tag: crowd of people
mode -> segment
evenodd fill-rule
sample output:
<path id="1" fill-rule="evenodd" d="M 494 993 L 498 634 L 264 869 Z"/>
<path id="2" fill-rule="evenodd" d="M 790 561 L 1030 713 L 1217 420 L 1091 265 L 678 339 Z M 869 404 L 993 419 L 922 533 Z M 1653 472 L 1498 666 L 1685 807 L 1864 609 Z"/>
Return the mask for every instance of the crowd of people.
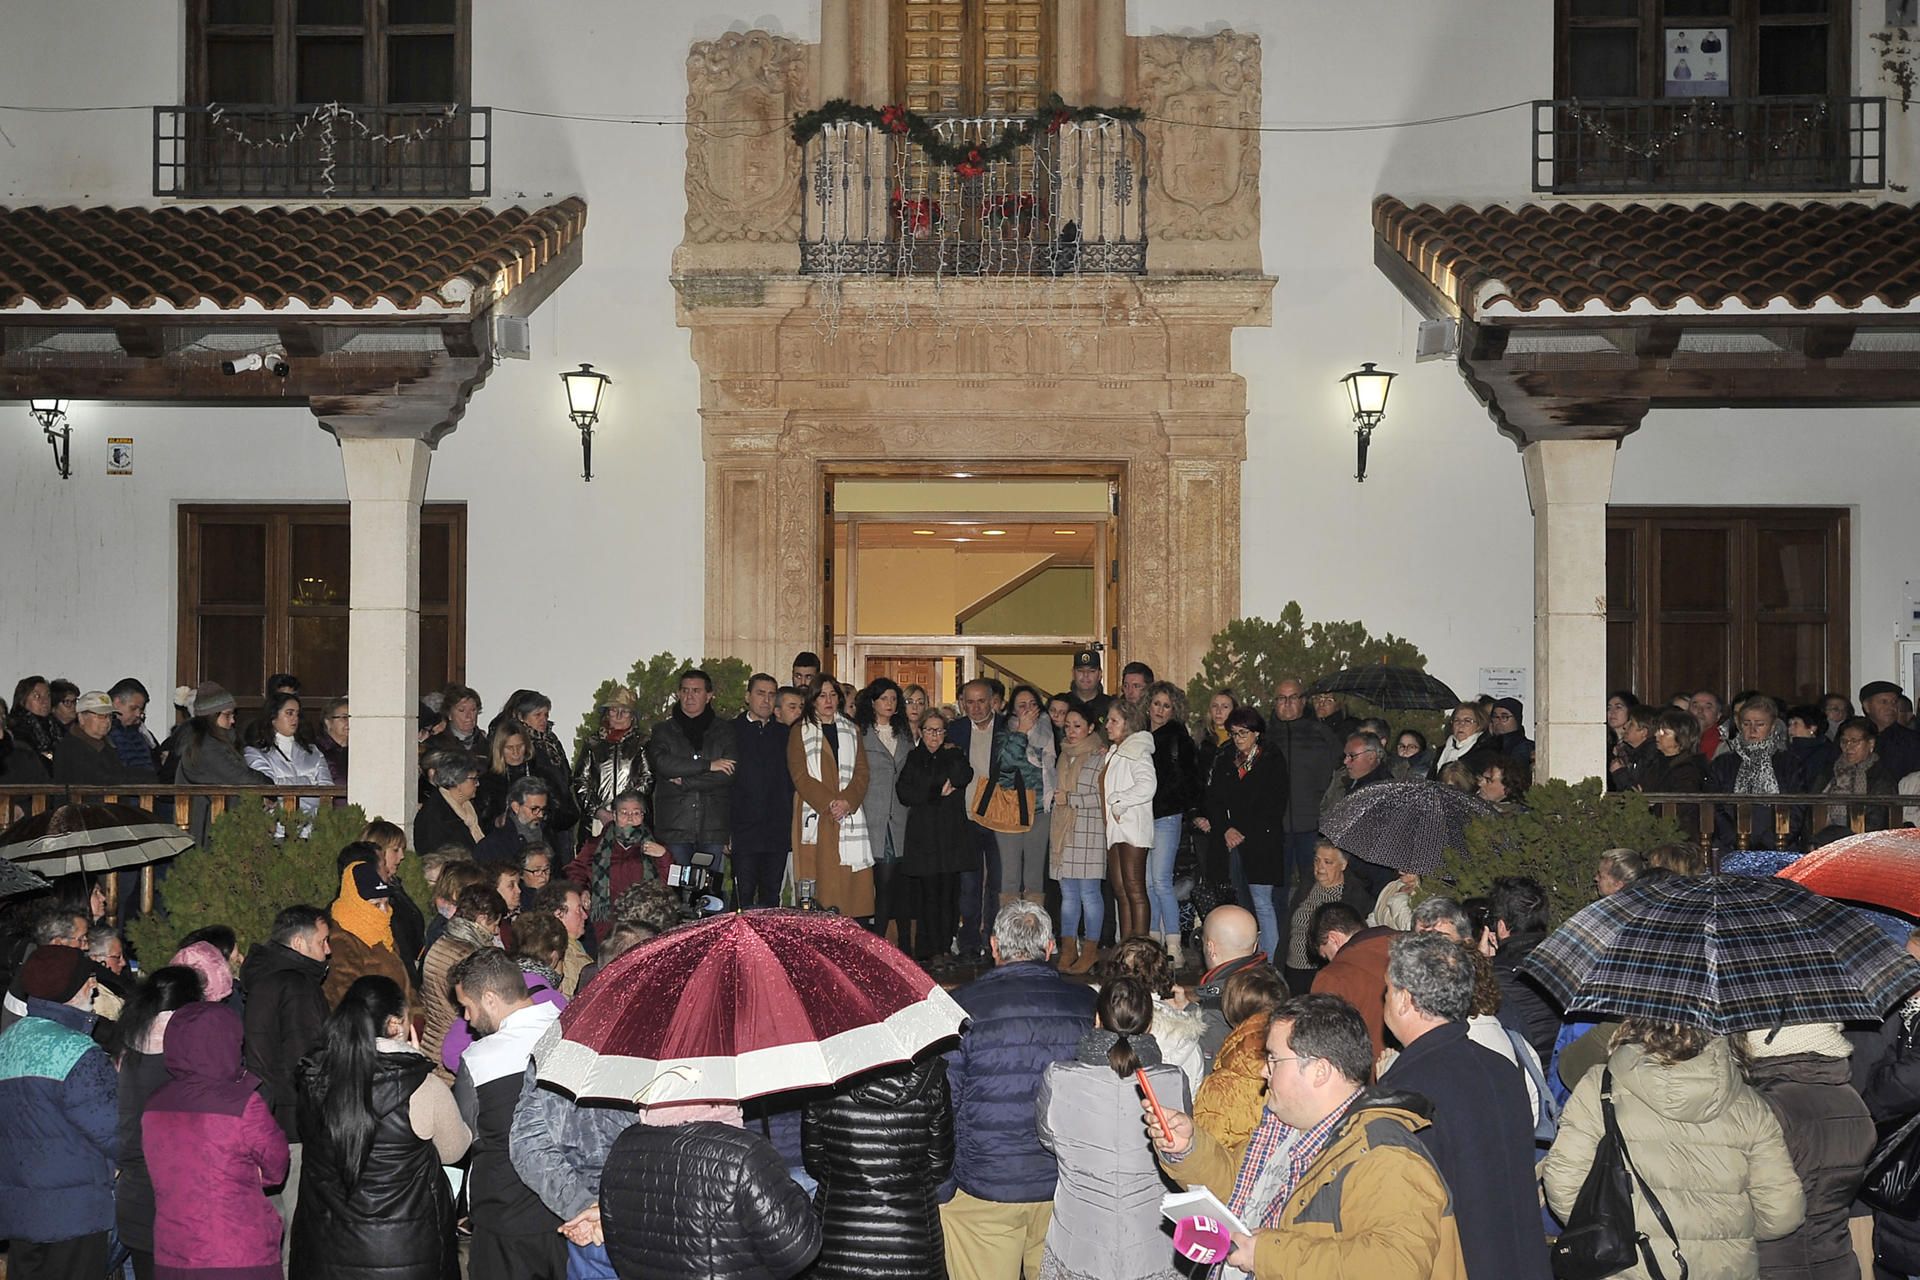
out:
<path id="1" fill-rule="evenodd" d="M 1571 1019 L 1520 967 L 1555 925 L 1539 883 L 1503 878 L 1485 900 L 1437 896 L 1395 867 L 1354 857 L 1319 831 L 1327 809 L 1363 786 L 1430 778 L 1510 808 L 1526 804 L 1533 750 L 1516 698 L 1461 704 L 1437 744 L 1282 679 L 1266 713 L 1222 689 L 1190 733 L 1185 692 L 1136 661 L 1109 695 L 1089 651 L 1063 694 L 968 681 L 952 708 L 882 677 L 855 691 L 800 654 L 788 683 L 756 673 L 737 717 L 719 717 L 706 673 L 685 671 L 666 719 L 649 726 L 632 691 L 616 689 L 571 760 L 541 693 L 517 690 L 484 727 L 480 695 L 456 685 L 422 705 L 420 801 L 408 827 L 378 819 L 339 853 L 333 901 L 282 904 L 266 939 L 201 928 L 168 957 L 129 955 L 101 877 L 73 878 L 4 912 L 5 1013 L 0 1013 L 0 1149 L 33 1155 L 0 1163 L 0 1224 L 8 1277 L 448 1277 L 959 1277 L 965 1280 L 1159 1280 L 1189 1274 L 1159 1209 L 1167 1191 L 1206 1188 L 1238 1219 L 1222 1275 L 1548 1277 L 1551 1246 L 1610 1131 L 1621 1134 L 1647 1190 L 1633 1210 L 1654 1251 L 1622 1275 L 1801 1277 L 1920 1274 L 1920 1226 L 1883 1212 L 1869 1235 L 1853 1204 L 1878 1129 L 1920 1114 L 1920 994 L 1876 1027 L 1813 1023 L 1724 1038 L 1667 1023 Z M 965 1029 L 929 1053 L 824 1090 L 734 1104 L 598 1105 L 542 1085 L 533 1051 L 565 1009 L 623 955 L 715 908 L 782 904 L 854 917 L 954 986 Z M 1846 819 L 1848 797 L 1894 795 L 1920 770 L 1920 739 L 1899 689 L 1879 682 L 1816 708 L 1694 694 L 1684 710 L 1610 698 L 1611 786 L 1650 793 L 1834 794 L 1794 821 L 1808 839 Z M 87 787 L 150 774 L 219 785 L 323 785 L 346 778 L 349 703 L 329 702 L 311 725 L 290 676 L 236 743 L 234 698 L 216 685 L 178 692 L 185 716 L 163 742 L 146 731 L 138 682 L 66 698 L 69 683 L 29 679 L 16 691 L 2 781 L 33 773 Z M 1595 851 L 1596 890 L 1708 870 L 1691 844 Z M 415 857 L 431 898 L 414 903 L 400 872 Z"/>

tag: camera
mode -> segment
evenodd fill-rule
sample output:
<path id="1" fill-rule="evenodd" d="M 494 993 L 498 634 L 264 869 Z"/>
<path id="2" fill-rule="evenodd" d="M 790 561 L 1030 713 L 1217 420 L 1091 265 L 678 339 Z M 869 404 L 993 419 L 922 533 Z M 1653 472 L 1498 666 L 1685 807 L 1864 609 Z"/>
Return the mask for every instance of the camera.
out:
<path id="1" fill-rule="evenodd" d="M 715 868 L 719 856 L 709 851 L 693 851 L 686 866 L 676 863 L 668 868 L 666 883 L 675 890 L 683 912 L 693 918 L 717 915 L 727 910 L 719 892 L 718 875 Z"/>
<path id="2" fill-rule="evenodd" d="M 240 357 L 222 361 L 220 366 L 223 374 L 231 376 L 243 373 L 265 370 L 278 377 L 284 378 L 290 375 L 290 364 L 285 354 L 277 351 L 250 353 Z"/>

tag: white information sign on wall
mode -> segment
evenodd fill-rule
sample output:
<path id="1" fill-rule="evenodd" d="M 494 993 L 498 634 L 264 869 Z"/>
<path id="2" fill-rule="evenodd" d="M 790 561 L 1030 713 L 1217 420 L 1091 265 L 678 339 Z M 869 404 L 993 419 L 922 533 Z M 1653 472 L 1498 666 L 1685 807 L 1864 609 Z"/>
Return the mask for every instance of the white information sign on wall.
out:
<path id="1" fill-rule="evenodd" d="M 1511 697 L 1526 701 L 1529 667 L 1481 667 L 1479 673 L 1477 693 L 1497 698 Z"/>

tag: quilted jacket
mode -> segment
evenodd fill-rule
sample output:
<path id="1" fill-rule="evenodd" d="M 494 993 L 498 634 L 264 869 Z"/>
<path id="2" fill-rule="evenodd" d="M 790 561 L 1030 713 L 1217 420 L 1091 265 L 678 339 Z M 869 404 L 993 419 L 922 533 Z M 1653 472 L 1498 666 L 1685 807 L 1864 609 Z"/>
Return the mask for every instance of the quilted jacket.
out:
<path id="1" fill-rule="evenodd" d="M 108 1230 L 115 1222 L 112 1163 L 116 1142 L 117 1098 L 115 1071 L 106 1054 L 88 1037 L 94 1016 L 73 1008 L 29 998 L 27 1015 L 0 1034 L 0 1151 L 10 1158 L 0 1159 L 0 1238 L 50 1243 Z"/>
<path id="2" fill-rule="evenodd" d="M 1033 1103 L 1042 1077 L 1051 1063 L 1072 1060 L 1081 1036 L 1092 1027 L 1095 997 L 1091 989 L 1063 978 L 1049 965 L 1026 961 L 1000 965 L 953 994 L 970 1018 L 957 1047 L 947 1055 L 956 1144 L 952 1183 L 977 1199 L 1003 1203 L 1034 1203 L 1053 1199 L 1057 1173 L 1054 1157 L 1039 1144 Z"/>
<path id="3" fill-rule="evenodd" d="M 1619 1129 L 1635 1167 L 1666 1208 L 1692 1276 L 1731 1280 L 1750 1280 L 1758 1274 L 1758 1241 L 1781 1238 L 1802 1224 L 1806 1200 L 1778 1121 L 1766 1102 L 1741 1079 L 1727 1043 L 1717 1039 L 1695 1058 L 1665 1066 L 1631 1043 L 1614 1050 L 1610 1060 Z M 1589 1070 L 1570 1097 L 1555 1142 L 1541 1168 L 1549 1205 L 1562 1216 L 1572 1208 L 1604 1130 L 1599 1095 L 1604 1073 Z M 1679 1267 L 1667 1265 L 1674 1245 L 1644 1202 L 1636 1196 L 1636 1227 L 1650 1238 L 1668 1276 L 1676 1275 Z M 1646 1280 L 1647 1272 L 1638 1264 L 1619 1274 L 1629 1280 Z"/>
<path id="4" fill-rule="evenodd" d="M 801 1272 L 821 1248 L 822 1222 L 772 1146 L 760 1137 L 730 1125 L 703 1121 L 668 1127 L 634 1124 L 615 1141 L 602 1174 L 600 1204 L 608 1254 L 618 1274 L 658 1280 L 787 1280 Z"/>
<path id="5" fill-rule="evenodd" d="M 945 1061 L 936 1056 L 914 1065 L 876 1074 L 806 1107 L 801 1145 L 806 1170 L 820 1184 L 815 1200 L 823 1218 L 823 1243 L 809 1280 L 930 1280 L 947 1275 L 936 1191 L 949 1173 L 953 1157 L 953 1131 Z"/>

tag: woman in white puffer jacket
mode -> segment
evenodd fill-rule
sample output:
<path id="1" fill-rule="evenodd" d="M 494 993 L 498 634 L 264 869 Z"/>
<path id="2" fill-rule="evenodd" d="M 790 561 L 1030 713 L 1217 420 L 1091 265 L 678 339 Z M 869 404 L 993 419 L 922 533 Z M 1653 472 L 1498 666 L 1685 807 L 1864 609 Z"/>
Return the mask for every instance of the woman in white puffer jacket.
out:
<path id="1" fill-rule="evenodd" d="M 1145 935 L 1150 927 L 1150 909 L 1146 886 L 1146 860 L 1153 841 L 1152 803 L 1158 782 L 1153 760 L 1154 740 L 1148 731 L 1145 708 L 1116 699 L 1108 709 L 1105 725 L 1112 747 L 1108 750 L 1101 777 L 1102 801 L 1106 816 L 1110 879 L 1118 914 L 1116 939 Z"/>

